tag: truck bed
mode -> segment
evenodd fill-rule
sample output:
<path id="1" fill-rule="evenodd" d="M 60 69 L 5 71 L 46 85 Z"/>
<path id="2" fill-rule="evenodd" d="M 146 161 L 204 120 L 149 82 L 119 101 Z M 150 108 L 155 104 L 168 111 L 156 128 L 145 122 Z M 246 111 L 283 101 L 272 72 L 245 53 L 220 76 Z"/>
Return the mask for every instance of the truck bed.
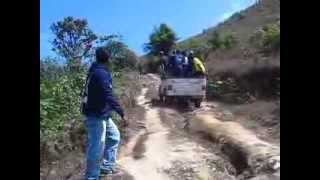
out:
<path id="1" fill-rule="evenodd" d="M 165 93 L 166 96 L 205 96 L 206 84 L 206 79 L 204 78 L 171 78 L 163 80 L 162 81 L 161 86 L 162 90 L 164 89 L 166 90 Z"/>

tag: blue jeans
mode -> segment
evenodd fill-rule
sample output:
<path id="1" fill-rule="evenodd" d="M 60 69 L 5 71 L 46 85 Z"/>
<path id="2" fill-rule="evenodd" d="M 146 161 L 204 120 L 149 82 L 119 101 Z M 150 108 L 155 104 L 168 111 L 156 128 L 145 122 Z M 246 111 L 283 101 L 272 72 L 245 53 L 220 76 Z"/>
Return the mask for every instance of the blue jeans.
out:
<path id="1" fill-rule="evenodd" d="M 85 125 L 88 133 L 87 146 L 87 151 L 86 158 L 87 164 L 86 175 L 86 180 L 99 180 L 100 171 L 101 169 L 106 170 L 112 170 L 115 164 L 117 155 L 118 146 L 120 142 L 120 133 L 117 127 L 114 123 L 111 118 L 105 118 L 87 117 L 85 121 Z"/>

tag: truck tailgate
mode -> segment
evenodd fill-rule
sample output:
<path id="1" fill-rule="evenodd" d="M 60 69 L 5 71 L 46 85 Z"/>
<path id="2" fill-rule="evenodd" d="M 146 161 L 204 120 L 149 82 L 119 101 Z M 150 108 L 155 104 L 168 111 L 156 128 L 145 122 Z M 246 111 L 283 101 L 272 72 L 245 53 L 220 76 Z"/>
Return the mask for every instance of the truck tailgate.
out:
<path id="1" fill-rule="evenodd" d="M 184 79 L 169 79 L 167 80 L 167 84 L 171 86 L 173 88 L 167 89 L 167 95 L 172 96 L 204 96 L 205 94 L 206 79 L 186 78 L 182 78 Z"/>

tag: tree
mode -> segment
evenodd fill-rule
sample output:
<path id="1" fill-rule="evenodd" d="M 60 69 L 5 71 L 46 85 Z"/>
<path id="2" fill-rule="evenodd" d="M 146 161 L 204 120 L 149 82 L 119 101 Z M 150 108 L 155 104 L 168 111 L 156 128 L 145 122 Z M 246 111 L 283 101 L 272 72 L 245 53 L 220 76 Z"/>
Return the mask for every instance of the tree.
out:
<path id="1" fill-rule="evenodd" d="M 99 38 L 98 44 L 103 47 L 107 49 L 110 52 L 113 63 L 112 62 L 113 68 L 113 69 L 117 70 L 127 68 L 134 68 L 136 64 L 137 59 L 138 59 L 136 55 L 128 48 L 128 46 L 121 41 L 121 36 L 119 35 L 111 35 L 109 36 L 103 36 Z"/>
<path id="2" fill-rule="evenodd" d="M 92 48 L 92 44 L 97 38 L 97 37 L 88 26 L 88 23 L 86 19 L 75 19 L 69 16 L 65 18 L 61 21 L 56 22 L 51 25 L 51 30 L 55 36 L 54 40 L 52 41 L 53 49 L 56 53 L 63 57 L 67 60 L 67 64 L 70 65 L 81 64 L 82 60 L 92 55 L 89 53 Z"/>
<path id="3" fill-rule="evenodd" d="M 149 37 L 149 42 L 145 44 L 145 48 L 144 50 L 149 54 L 155 55 L 159 53 L 161 51 L 165 51 L 163 52 L 168 53 L 170 50 L 175 44 L 178 39 L 175 32 L 167 25 L 163 23 L 158 27 L 156 27 Z"/>

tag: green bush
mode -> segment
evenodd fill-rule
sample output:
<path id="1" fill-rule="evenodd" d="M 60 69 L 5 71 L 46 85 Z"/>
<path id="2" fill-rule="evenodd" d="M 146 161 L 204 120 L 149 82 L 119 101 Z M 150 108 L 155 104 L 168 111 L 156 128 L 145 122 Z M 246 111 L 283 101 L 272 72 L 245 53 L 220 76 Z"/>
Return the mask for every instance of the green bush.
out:
<path id="1" fill-rule="evenodd" d="M 223 44 L 225 49 L 230 49 L 234 47 L 237 43 L 238 42 L 236 38 L 233 34 L 226 34 L 223 38 Z"/>
<path id="2" fill-rule="evenodd" d="M 160 64 L 160 60 L 159 57 L 150 55 L 148 55 L 148 56 L 144 58 L 144 59 L 139 62 L 139 66 L 138 64 L 140 70 L 139 71 L 144 74 L 145 73 L 158 73 L 159 68 Z"/>
<path id="3" fill-rule="evenodd" d="M 243 19 L 245 17 L 243 11 L 239 11 L 241 12 L 237 12 L 232 15 L 229 19 L 232 21 L 235 21 Z"/>
<path id="4" fill-rule="evenodd" d="M 191 39 L 185 42 L 181 43 L 177 45 L 177 49 L 178 49 L 185 50 L 183 49 L 191 50 L 195 50 L 200 48 L 204 43 L 205 42 L 203 42 L 199 39 L 194 38 L 192 39 Z"/>
<path id="5" fill-rule="evenodd" d="M 41 80 L 40 87 L 40 133 L 41 141 L 49 141 L 57 138 L 62 135 L 66 127 L 66 125 L 70 124 L 72 120 L 80 120 L 81 115 L 79 111 L 80 103 L 80 94 L 82 90 L 86 76 L 85 70 L 77 74 L 67 73 L 61 76 L 54 81 L 46 79 Z"/>
<path id="6" fill-rule="evenodd" d="M 279 50 L 280 48 L 280 24 L 274 23 L 276 24 L 271 24 L 264 27 L 263 30 L 263 37 L 262 44 L 263 42 L 263 47 L 269 50 Z"/>
<path id="7" fill-rule="evenodd" d="M 172 47 L 176 44 L 176 42 L 178 39 L 176 34 L 167 24 L 163 23 L 156 27 L 155 27 L 153 31 L 150 35 L 149 38 L 149 42 L 144 45 L 144 50 L 149 54 L 154 55 L 158 55 L 160 51 L 165 51 L 163 52 L 168 53 Z"/>
<path id="8" fill-rule="evenodd" d="M 276 23 L 269 24 L 256 30 L 250 38 L 250 42 L 255 46 L 256 46 L 260 49 L 266 52 L 271 52 L 280 50 L 280 22 Z"/>
<path id="9" fill-rule="evenodd" d="M 215 31 L 212 36 L 212 37 L 208 42 L 211 47 L 212 50 L 224 49 L 228 49 L 226 50 L 233 48 L 238 42 L 238 41 L 234 34 L 230 33 L 228 33 L 221 35 L 216 31 Z"/>
<path id="10" fill-rule="evenodd" d="M 69 135 L 70 125 L 82 126 L 82 116 L 80 112 L 80 95 L 85 83 L 88 67 L 83 67 L 78 71 L 72 71 L 66 70 L 59 72 L 60 68 L 64 69 L 64 66 L 59 66 L 51 61 L 42 61 L 40 69 L 42 74 L 40 85 L 40 139 L 41 143 L 54 142 L 61 140 L 65 142 L 70 141 L 64 137 L 68 137 Z M 130 73 L 133 69 L 127 68 L 122 69 L 115 69 L 113 72 L 114 92 L 118 98 L 121 98 L 123 94 L 128 93 L 124 87 L 130 86 L 128 92 L 137 91 L 137 86 L 135 89 L 131 83 L 137 84 L 137 80 L 133 80 L 130 82 L 127 81 L 128 76 L 137 76 Z M 120 100 L 123 101 L 133 101 L 125 97 Z M 132 94 L 130 98 L 135 97 Z M 126 109 L 131 107 L 125 106 Z M 52 68 L 44 68 L 49 66 Z M 52 76 L 53 73 L 56 76 Z"/>

